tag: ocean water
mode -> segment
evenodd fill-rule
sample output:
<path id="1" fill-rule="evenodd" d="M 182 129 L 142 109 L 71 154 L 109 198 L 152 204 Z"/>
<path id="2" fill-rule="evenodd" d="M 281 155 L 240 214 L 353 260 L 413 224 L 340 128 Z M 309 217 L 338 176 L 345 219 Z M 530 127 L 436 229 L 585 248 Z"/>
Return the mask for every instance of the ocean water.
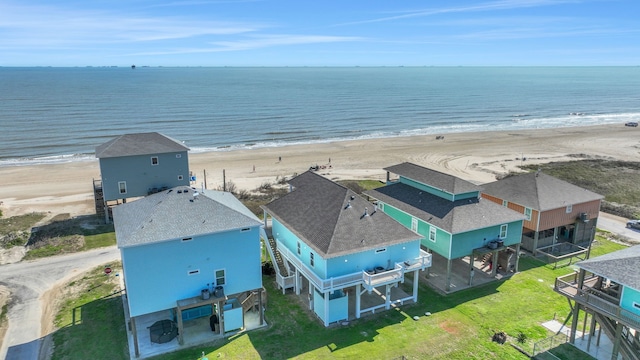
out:
<path id="1" fill-rule="evenodd" d="M 119 135 L 127 133 L 157 131 L 184 142 L 194 152 L 217 151 L 370 138 L 393 138 L 415 135 L 579 126 L 640 121 L 640 67 L 466 67 L 294 68 L 187 68 L 139 67 L 135 69 L 122 67 L 88 68 L 0 68 L 0 166 L 92 160 L 95 147 Z"/>

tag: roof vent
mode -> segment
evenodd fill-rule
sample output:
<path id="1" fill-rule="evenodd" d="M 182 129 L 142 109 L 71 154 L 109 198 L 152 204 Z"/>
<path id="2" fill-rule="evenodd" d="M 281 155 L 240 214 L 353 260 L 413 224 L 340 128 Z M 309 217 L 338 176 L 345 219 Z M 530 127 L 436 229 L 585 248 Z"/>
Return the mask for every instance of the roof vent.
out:
<path id="1" fill-rule="evenodd" d="M 182 193 L 182 190 L 177 190 L 177 193 L 180 193 L 178 194 Z"/>
<path id="2" fill-rule="evenodd" d="M 352 194 L 350 197 L 351 200 L 354 200 L 355 198 L 354 194 L 353 196 Z"/>
<path id="3" fill-rule="evenodd" d="M 345 209 L 351 208 L 351 201 L 349 200 L 344 208 Z"/>
<path id="4" fill-rule="evenodd" d="M 365 207 L 364 214 L 362 215 L 363 219 L 364 217 L 368 217 L 369 216 L 368 209 L 369 208 Z"/>

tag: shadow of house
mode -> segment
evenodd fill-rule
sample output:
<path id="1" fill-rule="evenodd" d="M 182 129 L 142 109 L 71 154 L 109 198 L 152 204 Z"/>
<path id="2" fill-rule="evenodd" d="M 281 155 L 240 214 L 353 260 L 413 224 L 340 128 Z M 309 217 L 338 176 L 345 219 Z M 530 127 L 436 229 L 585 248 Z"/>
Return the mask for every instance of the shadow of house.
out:
<path id="1" fill-rule="evenodd" d="M 70 218 L 68 214 L 61 214 L 56 216 L 47 224 L 32 228 L 31 233 L 26 245 L 32 249 L 49 246 L 57 249 L 56 253 L 63 253 L 79 251 L 85 246 L 85 236 L 102 234 L 115 231 L 112 225 L 106 225 L 102 222 L 95 215 L 81 216 Z"/>

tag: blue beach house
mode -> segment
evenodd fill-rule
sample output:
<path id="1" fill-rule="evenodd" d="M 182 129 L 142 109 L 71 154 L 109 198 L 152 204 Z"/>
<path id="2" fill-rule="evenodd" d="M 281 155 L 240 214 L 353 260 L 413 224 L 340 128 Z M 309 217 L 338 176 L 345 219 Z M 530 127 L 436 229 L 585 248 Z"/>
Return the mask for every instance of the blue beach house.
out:
<path id="1" fill-rule="evenodd" d="M 146 328 L 142 325 L 136 332 L 136 324 L 144 323 L 145 319 L 161 316 L 177 322 L 178 342 L 183 344 L 185 333 L 185 323 L 194 319 L 215 314 L 219 320 L 219 335 L 224 336 L 225 332 L 244 328 L 244 316 L 247 311 L 258 309 L 262 326 L 262 286 L 260 236 L 263 223 L 230 193 L 208 190 L 202 193 L 186 186 L 179 186 L 115 207 L 113 211 L 117 242 L 122 260 L 128 311 L 136 350 L 138 355 L 138 334 Z M 208 326 L 203 326 L 203 330 L 208 330 Z"/>
<path id="2" fill-rule="evenodd" d="M 364 193 L 377 200 L 378 209 L 382 211 L 413 231 L 421 235 L 422 246 L 434 254 L 434 265 L 430 270 L 429 283 L 446 292 L 472 286 L 475 273 L 481 271 L 495 278 L 499 267 L 504 274 L 517 271 L 517 256 L 519 252 L 524 215 L 479 197 L 481 188 L 465 180 L 411 163 L 406 162 L 386 168 L 388 185 Z M 438 272 L 442 269 L 442 277 Z"/>
<path id="3" fill-rule="evenodd" d="M 108 205 L 127 201 L 125 199 L 144 196 L 177 186 L 190 185 L 188 155 L 189 148 L 183 144 L 165 135 L 155 132 L 121 135 L 97 147 L 95 153 L 99 161 L 101 180 L 94 183 L 94 192 L 96 196 L 96 209 L 101 215 L 103 211 L 108 222 Z"/>
<path id="4" fill-rule="evenodd" d="M 557 278 L 554 290 L 567 298 L 572 305 L 570 343 L 575 344 L 577 331 L 580 327 L 579 320 L 581 309 L 583 312 L 583 332 L 588 321 L 590 324 L 587 336 L 587 350 L 599 344 L 603 334 L 611 340 L 612 344 L 610 359 L 616 359 L 620 356 L 624 359 L 640 360 L 640 245 L 631 247 L 579 262 L 575 264 L 578 270 L 571 274 Z"/>
<path id="5" fill-rule="evenodd" d="M 308 171 L 288 181 L 292 191 L 264 206 L 265 222 L 271 219 L 271 234 L 269 250 L 277 273 L 277 283 L 284 291 L 291 287 L 297 295 L 302 294 L 310 309 L 325 325 L 355 318 L 360 318 L 362 314 L 403 304 L 408 301 L 417 302 L 419 273 L 430 266 L 431 256 L 420 248 L 420 235 L 404 227 L 353 191 L 313 172 Z"/>

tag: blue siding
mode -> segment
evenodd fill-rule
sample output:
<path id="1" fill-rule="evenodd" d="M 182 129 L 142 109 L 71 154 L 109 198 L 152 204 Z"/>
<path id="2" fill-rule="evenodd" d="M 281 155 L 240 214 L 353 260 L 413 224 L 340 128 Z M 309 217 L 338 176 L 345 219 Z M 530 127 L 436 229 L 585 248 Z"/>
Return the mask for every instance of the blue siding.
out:
<path id="1" fill-rule="evenodd" d="M 324 322 L 331 323 L 342 320 L 348 320 L 348 295 L 344 294 L 342 291 L 338 290 L 332 294 L 323 294 L 315 290 L 313 296 L 314 301 L 313 305 L 315 314 Z M 327 315 L 325 312 L 324 296 L 329 296 L 329 312 Z"/>
<path id="2" fill-rule="evenodd" d="M 174 308 L 177 300 L 198 296 L 207 285 L 215 282 L 214 270 L 224 269 L 226 273 L 225 295 L 229 295 L 262 287 L 259 232 L 259 227 L 254 227 L 249 231 L 232 231 L 205 236 L 194 237 L 189 241 L 184 242 L 180 239 L 140 246 L 121 249 L 127 294 L 131 316 L 137 316 L 148 313 Z M 188 271 L 199 270 L 199 274 L 189 275 Z"/>
<path id="3" fill-rule="evenodd" d="M 105 200 L 112 200 L 142 196 L 146 196 L 151 188 L 173 187 L 184 185 L 189 185 L 189 168 L 187 151 L 159 154 L 105 158 L 99 159 L 103 191 Z M 125 180 L 127 189 L 126 194 L 121 194 L 117 184 Z M 158 157 L 158 165 L 152 165 L 151 157 Z M 178 181 L 179 174 L 183 179 Z"/>
<path id="4" fill-rule="evenodd" d="M 328 259 L 324 259 L 284 226 L 275 219 L 272 220 L 272 231 L 276 239 L 280 241 L 297 257 L 320 277 L 324 279 L 350 274 L 361 271 L 373 269 L 377 266 L 381 266 L 385 268 L 392 268 L 396 262 L 402 262 L 415 259 L 419 256 L 420 244 L 419 240 L 405 243 L 392 245 L 379 248 L 387 250 L 380 252 L 375 251 L 379 249 L 372 249 L 364 251 L 336 257 Z M 310 253 L 314 253 L 314 266 L 310 267 Z M 301 245 L 301 254 L 297 255 L 297 245 L 299 241 Z"/>
<path id="5" fill-rule="evenodd" d="M 620 306 L 624 309 L 633 313 L 640 315 L 640 291 L 629 287 L 624 285 L 622 292 Z M 639 306 L 635 306 L 634 303 L 638 305 Z"/>
<path id="6" fill-rule="evenodd" d="M 303 241 L 301 240 L 287 228 L 275 219 L 272 219 L 272 233 L 274 238 L 282 242 L 282 243 L 317 275 L 323 279 L 327 279 L 326 261 L 316 252 Z M 314 253 L 314 266 L 310 266 L 310 254 Z M 297 245 L 299 241 L 301 245 L 301 254 L 298 256 L 297 249 Z"/>
<path id="7" fill-rule="evenodd" d="M 376 266 L 380 266 L 386 269 L 391 269 L 397 263 L 415 259 L 419 256 L 420 244 L 420 240 L 378 248 L 387 250 L 376 252 L 377 249 L 370 250 L 332 258 L 327 260 L 328 266 L 327 278 L 336 277 L 357 272 L 368 270 L 373 270 Z"/>

